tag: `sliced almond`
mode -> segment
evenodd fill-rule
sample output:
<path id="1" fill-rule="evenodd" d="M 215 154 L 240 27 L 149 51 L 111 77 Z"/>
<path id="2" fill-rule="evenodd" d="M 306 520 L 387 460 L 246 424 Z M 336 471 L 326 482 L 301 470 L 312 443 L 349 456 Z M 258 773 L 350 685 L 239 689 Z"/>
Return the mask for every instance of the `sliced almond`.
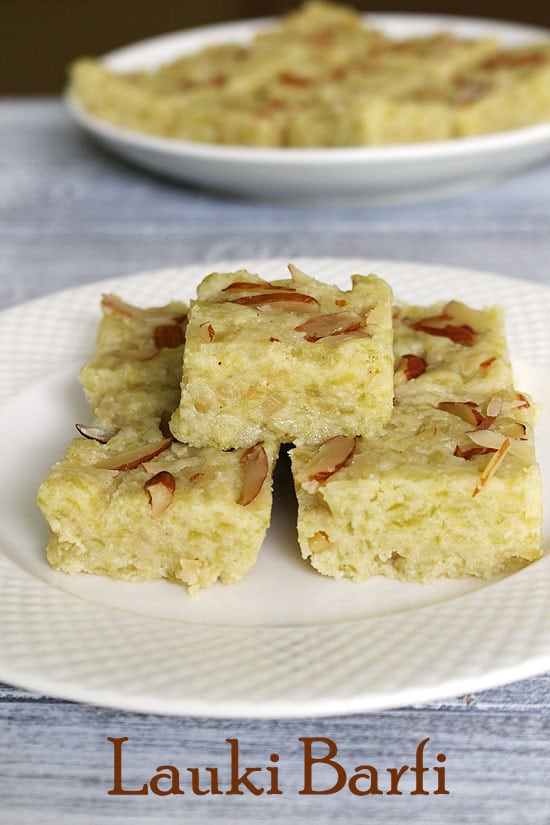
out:
<path id="1" fill-rule="evenodd" d="M 403 354 L 397 373 L 403 375 L 406 381 L 412 380 L 423 374 L 426 370 L 427 366 L 426 361 L 422 358 L 413 354 Z"/>
<path id="2" fill-rule="evenodd" d="M 114 429 L 108 429 L 100 427 L 83 425 L 83 424 L 78 423 L 74 425 L 78 431 L 83 437 L 104 444 L 117 434 L 118 430 Z"/>
<path id="3" fill-rule="evenodd" d="M 119 296 L 110 293 L 102 294 L 101 303 L 101 307 L 105 310 L 135 318 L 140 318 L 143 314 L 143 309 L 137 307 L 122 300 Z"/>
<path id="4" fill-rule="evenodd" d="M 530 408 L 530 403 L 528 398 L 525 394 L 521 393 L 516 393 L 517 407 L 520 408 Z"/>
<path id="5" fill-rule="evenodd" d="M 160 323 L 170 321 L 177 324 L 183 324 L 187 319 L 187 315 L 186 311 L 178 315 L 173 315 L 174 308 L 166 307 L 161 307 L 141 308 L 122 300 L 118 295 L 107 293 L 102 296 L 101 303 L 103 310 L 105 310 L 134 318 L 141 318 L 146 320 L 151 323 L 156 322 Z"/>
<path id="6" fill-rule="evenodd" d="M 234 282 L 223 288 L 221 292 L 234 291 L 244 291 L 248 292 L 257 291 L 265 292 L 270 290 L 277 291 L 283 291 L 294 292 L 296 287 L 286 286 L 282 286 L 263 281 L 257 282 Z"/>
<path id="7" fill-rule="evenodd" d="M 144 488 L 148 495 L 153 514 L 157 515 L 165 511 L 170 505 L 173 499 L 176 485 L 174 477 L 169 471 L 161 471 L 148 480 L 145 484 Z"/>
<path id="8" fill-rule="evenodd" d="M 526 409 L 531 406 L 529 401 L 527 397 L 520 393 L 518 393 L 515 399 L 511 401 L 503 401 L 502 410 L 507 411 L 519 409 Z"/>
<path id="9" fill-rule="evenodd" d="M 273 292 L 257 295 L 245 296 L 231 300 L 230 302 L 241 305 L 266 310 L 275 310 L 295 312 L 319 312 L 319 302 L 311 296 L 305 294 L 293 292 Z"/>
<path id="10" fill-rule="evenodd" d="M 440 402 L 438 405 L 438 409 L 452 414 L 458 417 L 466 423 L 475 427 L 479 428 L 483 421 L 483 417 L 476 405 L 472 402 Z"/>
<path id="11" fill-rule="evenodd" d="M 501 447 L 504 441 L 510 441 L 504 434 L 498 431 L 484 428 L 479 428 L 472 431 L 467 431 L 466 434 L 476 445 L 490 449 L 497 450 Z"/>
<path id="12" fill-rule="evenodd" d="M 299 283 L 303 283 L 310 280 L 309 276 L 293 264 L 289 263 L 287 267 L 293 280 Z"/>
<path id="13" fill-rule="evenodd" d="M 214 339 L 216 334 L 213 325 L 209 322 L 205 322 L 200 324 L 198 328 L 199 337 L 204 341 L 212 342 Z"/>
<path id="14" fill-rule="evenodd" d="M 172 442 L 172 438 L 166 438 L 161 441 L 151 443 L 111 456 L 96 463 L 94 466 L 100 469 L 121 470 L 130 470 L 134 469 L 145 462 L 150 460 L 169 448 Z"/>
<path id="15" fill-rule="evenodd" d="M 361 338 L 372 338 L 372 335 L 365 330 L 361 328 L 352 331 L 330 336 L 320 339 L 315 343 L 320 343 L 325 347 L 333 347 L 338 346 L 349 340 Z"/>
<path id="16" fill-rule="evenodd" d="M 506 437 L 499 448 L 492 457 L 485 468 L 478 481 L 472 495 L 474 497 L 480 492 L 497 470 L 511 446 L 511 441 Z"/>
<path id="17" fill-rule="evenodd" d="M 501 397 L 496 396 L 491 398 L 487 405 L 486 411 L 486 415 L 492 418 L 496 418 L 502 410 L 503 400 Z"/>
<path id="18" fill-rule="evenodd" d="M 177 348 L 183 345 L 184 341 L 184 333 L 181 325 L 175 324 L 160 324 L 155 327 L 153 334 L 154 344 L 157 349 L 170 348 Z"/>
<path id="19" fill-rule="evenodd" d="M 311 342 L 315 342 L 323 338 L 334 336 L 356 331 L 362 327 L 363 321 L 362 317 L 358 313 L 351 311 L 340 312 L 317 316 L 295 327 L 295 331 L 303 333 L 306 341 Z"/>
<path id="20" fill-rule="evenodd" d="M 433 316 L 429 316 L 410 323 L 410 325 L 413 329 L 417 325 L 442 328 L 444 326 L 450 321 L 452 320 L 452 316 L 444 312 L 440 314 Z"/>
<path id="21" fill-rule="evenodd" d="M 268 473 L 268 461 L 266 452 L 262 444 L 257 444 L 245 450 L 239 460 L 240 464 L 244 465 L 244 473 L 240 504 L 245 507 L 252 502 L 257 496 L 261 490 Z"/>
<path id="22" fill-rule="evenodd" d="M 519 422 L 511 422 L 511 423 L 500 426 L 500 431 L 507 437 L 513 439 L 522 440 L 526 440 L 526 426 Z"/>
<path id="23" fill-rule="evenodd" d="M 302 468 L 296 475 L 296 481 L 307 491 L 311 493 L 316 491 L 321 483 L 325 481 L 350 462 L 356 449 L 356 437 L 339 435 L 329 439 L 322 444 L 316 454 Z"/>
<path id="24" fill-rule="evenodd" d="M 469 460 L 477 456 L 493 453 L 494 449 L 478 446 L 467 446 L 467 447 L 456 445 L 453 454 L 454 456 Z"/>
<path id="25" fill-rule="evenodd" d="M 472 346 L 475 342 L 477 338 L 477 334 L 472 327 L 467 324 L 462 324 L 458 325 L 447 323 L 438 323 L 444 316 L 439 316 L 436 318 L 419 320 L 410 324 L 411 328 L 434 336 L 445 337 L 456 343 L 466 346 Z M 433 323 L 435 319 L 437 323 Z"/>

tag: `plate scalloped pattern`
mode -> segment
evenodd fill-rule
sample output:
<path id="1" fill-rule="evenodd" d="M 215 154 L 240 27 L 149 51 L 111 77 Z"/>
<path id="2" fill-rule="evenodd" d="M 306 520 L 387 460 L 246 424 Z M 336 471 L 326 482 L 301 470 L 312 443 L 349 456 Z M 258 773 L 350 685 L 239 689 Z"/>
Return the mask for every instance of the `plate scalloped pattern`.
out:
<path id="1" fill-rule="evenodd" d="M 425 701 L 489 687 L 543 671 L 550 666 L 550 568 L 547 557 L 500 582 L 440 604 L 378 618 L 332 624 L 266 627 L 261 621 L 249 627 L 209 626 L 141 617 L 89 603 L 41 582 L 3 556 L 0 544 L 0 679 L 64 698 L 146 712 L 223 717 L 271 717 L 350 713 Z M 37 377 L 68 363 L 67 352 L 78 361 L 87 356 L 98 316 L 98 298 L 102 291 L 116 290 L 137 303 L 159 303 L 170 297 L 192 298 L 193 287 L 208 270 L 238 268 L 228 261 L 219 265 L 200 265 L 110 280 L 48 296 L 1 313 L 0 347 L 11 356 L 0 364 L 0 402 L 4 402 Z M 507 308 L 513 357 L 543 367 L 550 363 L 550 333 L 545 325 L 550 312 L 550 289 L 495 275 L 443 267 L 387 261 L 297 259 L 296 264 L 318 278 L 344 284 L 352 271 L 377 271 L 390 282 L 399 298 L 420 303 L 457 296 L 479 306 L 497 301 Z M 239 262 L 269 278 L 280 276 L 286 261 Z M 24 349 L 13 344 L 28 341 Z"/>

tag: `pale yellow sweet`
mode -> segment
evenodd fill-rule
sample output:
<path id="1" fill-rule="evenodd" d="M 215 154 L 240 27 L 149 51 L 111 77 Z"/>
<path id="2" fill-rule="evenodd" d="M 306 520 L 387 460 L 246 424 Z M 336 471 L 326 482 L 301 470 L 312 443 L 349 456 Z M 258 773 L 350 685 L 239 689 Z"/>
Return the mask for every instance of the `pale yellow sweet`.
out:
<path id="1" fill-rule="evenodd" d="M 408 305 L 397 306 L 394 311 L 395 397 L 399 402 L 424 405 L 448 400 L 467 401 L 498 393 L 504 388 L 512 388 L 513 380 L 506 339 L 503 310 L 498 306 L 478 310 L 456 301 L 442 302 L 427 307 Z M 425 362 L 425 371 L 412 381 L 406 379 L 407 358 L 411 354 Z"/>
<path id="2" fill-rule="evenodd" d="M 102 300 L 103 316 L 97 332 L 95 356 L 80 370 L 80 380 L 96 421 L 101 426 L 119 427 L 130 424 L 139 425 L 144 419 L 159 417 L 163 411 L 174 409 L 178 404 L 181 363 L 188 306 L 181 302 L 173 302 L 164 306 L 143 309 L 126 304 L 115 297 L 107 295 Z M 160 342 L 172 345 L 159 347 Z"/>
<path id="3" fill-rule="evenodd" d="M 186 586 L 191 594 L 218 581 L 225 583 L 237 581 L 254 565 L 269 523 L 271 506 L 271 470 L 278 450 L 275 445 L 264 444 L 269 461 L 269 471 L 260 493 L 246 506 L 240 504 L 245 468 L 241 462 L 243 451 L 223 452 L 212 449 L 197 450 L 176 443 L 155 458 L 132 470 L 118 471 L 96 468 L 96 464 L 109 455 L 159 440 L 158 426 L 152 424 L 145 430 L 124 429 L 105 446 L 91 440 L 75 439 L 61 462 L 55 465 L 39 489 L 38 502 L 52 532 L 47 554 L 50 564 L 60 571 L 72 574 L 87 572 L 135 582 L 153 581 L 164 578 Z M 173 499 L 165 511 L 155 514 L 144 485 L 159 472 L 170 472 L 176 484 Z"/>
<path id="4" fill-rule="evenodd" d="M 213 273 L 204 280 L 190 309 L 184 355 L 180 404 L 170 423 L 176 439 L 197 446 L 215 446 L 222 449 L 250 445 L 269 436 L 279 442 L 319 442 L 337 433 L 376 433 L 391 415 L 393 391 L 392 292 L 386 283 L 375 276 L 352 275 L 352 289 L 345 290 L 317 281 L 291 266 L 293 277 L 269 283 L 247 272 Z"/>
<path id="5" fill-rule="evenodd" d="M 155 70 L 123 74 L 111 72 L 99 61 L 87 58 L 77 61 L 71 69 L 71 92 L 89 112 L 118 126 L 175 139 L 222 144 L 274 147 L 357 146 L 431 141 L 494 132 L 550 119 L 550 49 L 546 43 L 523 49 L 503 49 L 494 38 L 461 39 L 444 30 L 428 36 L 393 39 L 365 24 L 360 14 L 343 6 L 314 0 L 262 31 L 249 43 L 223 43 L 182 57 Z"/>
<path id="6" fill-rule="evenodd" d="M 224 452 L 213 449 L 197 450 L 167 439 L 163 412 L 171 412 L 178 401 L 181 372 L 181 347 L 161 347 L 150 361 L 125 360 L 121 353 L 150 348 L 158 323 L 179 325 L 184 306 L 175 304 L 156 310 L 149 310 L 132 317 L 104 306 L 105 315 L 100 325 L 97 356 L 82 370 L 82 378 L 96 416 L 93 424 L 110 431 L 107 444 L 84 438 L 74 438 L 64 458 L 53 467 L 38 491 L 38 502 L 52 532 L 47 551 L 49 563 L 58 570 L 72 574 L 84 572 L 137 582 L 165 578 L 186 586 L 191 594 L 216 582 L 238 581 L 254 565 L 269 523 L 271 507 L 271 473 L 279 447 L 272 441 L 256 448 L 265 451 L 266 473 L 253 500 L 243 503 L 243 493 L 248 466 L 244 450 Z M 167 448 L 132 469 L 113 470 L 97 467 L 97 463 L 140 447 L 161 444 Z M 170 475 L 174 488 L 165 507 L 156 505 L 145 485 L 161 473 Z"/>
<path id="7" fill-rule="evenodd" d="M 454 116 L 454 129 L 457 136 L 467 136 L 483 134 L 489 131 L 502 131 L 550 120 L 550 41 L 539 45 L 501 51 L 455 78 L 450 95 Z"/>
<path id="8" fill-rule="evenodd" d="M 431 344 L 426 333 L 412 330 L 400 321 L 396 326 L 396 353 L 415 351 L 428 356 L 428 369 L 424 374 L 403 383 L 403 374 L 396 382 L 396 406 L 391 420 L 379 436 L 358 439 L 349 462 L 325 479 L 309 475 L 308 465 L 318 452 L 318 446 L 292 450 L 292 463 L 299 506 L 298 533 L 302 553 L 320 573 L 336 578 L 346 577 L 361 581 L 378 574 L 407 581 L 430 583 L 441 577 L 490 577 L 516 569 L 541 556 L 541 476 L 535 458 L 533 438 L 534 410 L 528 398 L 512 389 L 499 311 L 495 309 L 474 315 L 479 329 L 483 318 L 487 337 L 479 352 L 495 355 L 493 370 L 484 381 L 483 372 L 462 376 L 461 359 L 470 357 L 472 349 L 433 335 Z M 475 440 L 477 426 L 486 427 L 496 446 L 484 452 Z M 429 318 L 434 308 L 410 308 L 410 315 Z M 472 424 L 460 416 L 473 409 L 481 424 Z M 495 448 L 498 443 L 504 444 L 500 461 Z M 458 407 L 445 408 L 445 401 L 458 401 Z M 397 372 L 403 367 L 397 357 Z"/>

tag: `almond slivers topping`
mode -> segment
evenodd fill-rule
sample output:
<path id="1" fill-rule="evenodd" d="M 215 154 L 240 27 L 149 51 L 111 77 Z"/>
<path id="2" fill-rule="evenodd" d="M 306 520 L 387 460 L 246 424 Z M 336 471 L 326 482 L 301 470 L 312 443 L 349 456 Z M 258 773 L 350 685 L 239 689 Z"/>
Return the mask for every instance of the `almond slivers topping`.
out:
<path id="1" fill-rule="evenodd" d="M 252 502 L 257 496 L 261 490 L 268 473 L 268 461 L 266 452 L 262 444 L 257 444 L 246 449 L 240 458 L 238 462 L 244 466 L 244 474 L 240 502 L 241 506 L 246 506 Z"/>
<path id="2" fill-rule="evenodd" d="M 257 291 L 266 292 L 271 290 L 278 291 L 295 292 L 295 287 L 287 286 L 282 286 L 263 281 L 258 282 L 234 282 L 223 288 L 221 292 L 236 291 L 250 292 Z"/>
<path id="3" fill-rule="evenodd" d="M 161 471 L 148 480 L 145 484 L 144 488 L 148 495 L 153 514 L 157 515 L 166 510 L 172 502 L 174 495 L 176 485 L 174 477 L 169 471 Z"/>
<path id="4" fill-rule="evenodd" d="M 519 422 L 511 422 L 500 427 L 500 431 L 506 436 L 512 439 L 526 440 L 527 436 L 526 434 L 527 430 L 525 425 Z"/>
<path id="5" fill-rule="evenodd" d="M 172 442 L 172 438 L 166 438 L 161 441 L 143 445 L 137 448 L 120 453 L 97 462 L 94 466 L 99 469 L 106 469 L 122 471 L 134 469 L 158 455 L 165 450 L 169 448 Z"/>
<path id="6" fill-rule="evenodd" d="M 140 308 L 128 303 L 124 301 L 118 296 L 114 294 L 107 293 L 102 295 L 101 302 L 102 309 L 134 318 L 138 318 L 142 316 L 144 311 Z"/>
<path id="7" fill-rule="evenodd" d="M 324 338 L 348 333 L 357 331 L 362 327 L 363 321 L 362 317 L 358 313 L 351 311 L 343 311 L 325 315 L 317 316 L 295 327 L 295 331 L 304 333 L 305 340 L 312 343 Z"/>
<path id="8" fill-rule="evenodd" d="M 495 473 L 502 462 L 511 445 L 510 439 L 505 438 L 498 450 L 494 454 L 483 471 L 473 492 L 471 497 L 475 497 L 485 486 L 489 480 Z"/>
<path id="9" fill-rule="evenodd" d="M 265 310 L 278 310 L 294 312 L 319 312 L 319 302 L 311 296 L 305 294 L 294 292 L 273 292 L 262 294 L 245 296 L 231 300 L 228 302 Z"/>
<path id="10" fill-rule="evenodd" d="M 504 434 L 498 431 L 484 428 L 479 428 L 472 431 L 467 431 L 466 434 L 476 445 L 495 450 L 499 450 L 504 442 L 509 440 Z"/>
<path id="11" fill-rule="evenodd" d="M 478 446 L 473 446 L 463 447 L 457 444 L 452 455 L 466 460 L 470 460 L 477 456 L 493 453 L 494 449 Z"/>
<path id="12" fill-rule="evenodd" d="M 351 460 L 356 448 L 356 437 L 339 435 L 329 439 L 322 444 L 316 454 L 302 468 L 296 475 L 296 481 L 308 492 L 313 493 L 318 489 L 319 485 L 348 464 Z"/>
<path id="13" fill-rule="evenodd" d="M 113 429 L 109 429 L 93 426 L 89 426 L 78 423 L 75 426 L 79 433 L 84 437 L 98 442 L 104 444 L 117 434 L 118 430 Z"/>
<path id="14" fill-rule="evenodd" d="M 213 326 L 210 322 L 205 322 L 200 324 L 198 328 L 201 339 L 205 341 L 212 342 L 214 339 L 216 334 L 215 330 Z"/>
<path id="15" fill-rule="evenodd" d="M 406 381 L 412 380 L 423 374 L 426 370 L 427 366 L 426 361 L 422 358 L 413 354 L 406 354 L 402 356 L 400 365 L 397 372 L 405 377 Z"/>
<path id="16" fill-rule="evenodd" d="M 495 418 L 499 415 L 502 410 L 503 402 L 503 398 L 495 396 L 488 402 L 486 410 L 486 415 L 490 417 Z"/>
<path id="17" fill-rule="evenodd" d="M 438 409 L 454 415 L 458 417 L 466 423 L 479 428 L 483 421 L 483 417 L 476 404 L 472 402 L 454 402 L 440 402 L 438 405 Z"/>
<path id="18" fill-rule="evenodd" d="M 447 323 L 441 326 L 433 324 L 434 321 L 438 321 L 445 316 L 441 316 L 437 318 L 423 319 L 415 322 L 410 325 L 413 329 L 435 336 L 448 338 L 455 343 L 465 346 L 470 346 L 474 344 L 478 334 L 467 324 L 456 325 Z"/>

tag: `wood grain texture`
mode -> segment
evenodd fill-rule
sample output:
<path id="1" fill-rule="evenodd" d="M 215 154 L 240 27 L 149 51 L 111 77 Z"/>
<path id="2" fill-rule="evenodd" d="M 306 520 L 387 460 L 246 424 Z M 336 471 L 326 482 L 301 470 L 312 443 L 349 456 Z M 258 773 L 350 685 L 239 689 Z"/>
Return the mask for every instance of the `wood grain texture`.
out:
<path id="1" fill-rule="evenodd" d="M 155 717 L 64 702 L 0 684 L 0 825 L 77 825 L 184 822 L 277 823 L 378 823 L 541 825 L 550 824 L 550 678 L 548 674 L 468 697 L 374 714 L 324 719 L 247 721 Z M 550 283 L 550 167 L 541 167 L 479 192 L 441 202 L 378 208 L 354 204 L 289 205 L 251 202 L 180 187 L 137 171 L 104 153 L 73 127 L 57 99 L 7 100 L 0 103 L 0 309 L 60 289 L 111 276 L 174 265 L 256 257 L 312 255 L 408 259 L 489 270 L 542 283 Z M 418 741 L 429 736 L 429 757 L 445 752 L 449 797 L 384 796 L 359 798 L 345 792 L 319 798 L 297 794 L 304 775 L 300 736 L 333 738 L 347 767 L 370 763 L 383 769 L 412 761 Z M 227 738 L 239 738 L 244 765 L 265 764 L 271 752 L 279 752 L 282 796 L 238 796 L 108 797 L 112 779 L 112 747 L 105 737 L 128 736 L 125 767 L 128 786 L 141 786 L 161 764 L 188 766 L 227 765 Z"/>

